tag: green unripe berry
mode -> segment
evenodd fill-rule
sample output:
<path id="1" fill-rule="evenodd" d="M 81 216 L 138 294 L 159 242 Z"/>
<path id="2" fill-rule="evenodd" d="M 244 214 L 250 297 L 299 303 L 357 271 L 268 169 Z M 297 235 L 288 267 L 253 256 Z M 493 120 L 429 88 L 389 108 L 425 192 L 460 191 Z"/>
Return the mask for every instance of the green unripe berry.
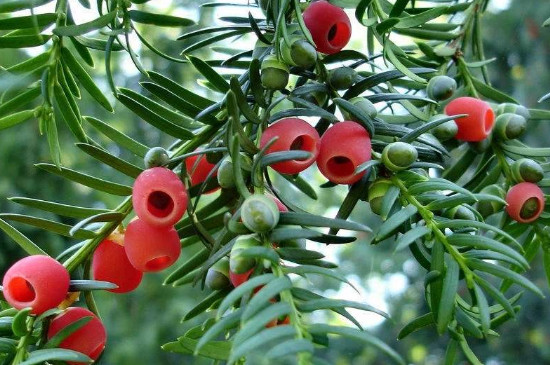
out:
<path id="1" fill-rule="evenodd" d="M 467 207 L 463 205 L 459 205 L 445 211 L 444 215 L 448 218 L 453 219 L 474 220 L 476 220 L 476 217 L 472 210 Z"/>
<path id="2" fill-rule="evenodd" d="M 348 101 L 362 111 L 364 115 L 371 119 L 375 118 L 377 116 L 378 112 L 374 104 L 369 100 L 363 97 L 358 96 L 353 98 Z M 344 115 L 347 119 L 357 121 L 353 116 L 346 112 L 345 111 Z"/>
<path id="3" fill-rule="evenodd" d="M 382 161 L 387 168 L 392 171 L 398 171 L 406 169 L 414 163 L 418 157 L 418 153 L 415 147 L 410 144 L 402 142 L 394 142 L 387 145 L 384 149 L 382 153 Z"/>
<path id="4" fill-rule="evenodd" d="M 234 187 L 235 185 L 233 166 L 233 164 L 231 159 L 228 155 L 221 163 L 218 169 L 217 174 L 217 179 L 219 186 L 225 189 L 229 189 Z M 241 166 L 243 178 L 246 180 L 250 174 L 252 162 L 250 158 L 241 152 L 240 156 Z"/>
<path id="5" fill-rule="evenodd" d="M 228 189 L 235 187 L 235 182 L 233 172 L 233 165 L 231 159 L 227 156 L 222 162 L 219 167 L 217 174 L 218 183 L 221 188 Z"/>
<path id="6" fill-rule="evenodd" d="M 289 70 L 287 65 L 277 59 L 276 55 L 268 55 L 263 59 L 261 66 L 261 82 L 263 86 L 267 89 L 272 90 L 280 90 L 284 89 L 287 85 L 289 80 Z"/>
<path id="7" fill-rule="evenodd" d="M 495 123 L 494 132 L 500 139 L 505 140 L 515 139 L 521 136 L 525 132 L 527 125 L 526 119 L 520 115 L 511 113 L 503 113 L 496 118 Z"/>
<path id="8" fill-rule="evenodd" d="M 529 198 L 523 205 L 520 211 L 520 217 L 524 219 L 529 219 L 536 215 L 539 209 L 539 201 L 537 198 L 533 197 L 534 198 Z"/>
<path id="9" fill-rule="evenodd" d="M 153 147 L 147 152 L 144 158 L 144 164 L 147 169 L 155 167 L 163 166 L 169 162 L 169 157 L 168 153 L 164 148 L 160 147 Z"/>
<path id="10" fill-rule="evenodd" d="M 241 217 L 244 224 L 247 228 L 254 232 L 263 233 L 275 228 L 279 221 L 280 213 L 276 204 L 271 198 L 262 194 L 253 194 L 245 199 L 241 207 Z"/>
<path id="11" fill-rule="evenodd" d="M 389 189 L 393 185 L 390 179 L 383 178 L 379 178 L 370 184 L 368 191 L 368 201 L 370 205 L 372 212 L 379 215 L 381 214 L 382 204 L 383 197 L 386 195 Z"/>
<path id="12" fill-rule="evenodd" d="M 436 137 L 440 141 L 446 141 L 455 137 L 458 131 L 458 126 L 454 120 L 450 120 L 435 127 L 431 130 L 432 135 Z M 447 116 L 442 114 L 438 114 L 430 118 L 429 122 Z"/>
<path id="13" fill-rule="evenodd" d="M 527 182 L 536 183 L 543 179 L 544 172 L 542 168 L 538 163 L 533 160 L 525 158 L 523 158 L 514 162 L 511 166 L 512 176 L 515 182 L 519 183 L 522 182 Z"/>
<path id="14" fill-rule="evenodd" d="M 232 272 L 238 274 L 242 274 L 248 271 L 256 266 L 256 261 L 254 258 L 238 256 L 233 257 L 233 255 L 230 259 L 230 268 Z"/>
<path id="15" fill-rule="evenodd" d="M 504 203 L 492 200 L 480 200 L 477 204 L 477 210 L 483 218 L 485 218 L 495 213 L 502 211 L 505 205 Z M 506 195 L 506 192 L 500 186 L 496 185 L 488 185 L 480 191 L 480 193 L 492 195 L 504 199 Z"/>
<path id="16" fill-rule="evenodd" d="M 501 103 L 503 104 L 499 104 L 496 110 L 496 115 L 498 116 L 505 113 L 511 113 L 519 115 L 523 117 L 527 120 L 530 119 L 530 113 L 528 109 L 521 105 L 510 103 Z"/>
<path id="17" fill-rule="evenodd" d="M 309 43 L 305 38 L 298 36 L 292 36 L 290 40 L 290 47 L 283 38 L 280 41 L 281 56 L 286 63 L 303 68 L 308 69 L 315 65 L 317 61 L 317 52 L 314 46 Z"/>
<path id="18" fill-rule="evenodd" d="M 355 69 L 348 67 L 341 67 L 331 70 L 329 73 L 328 82 L 330 86 L 337 90 L 345 90 L 350 88 L 357 80 L 358 75 Z"/>
<path id="19" fill-rule="evenodd" d="M 229 269 L 230 265 L 228 257 L 223 257 L 210 268 L 208 270 L 206 277 L 205 282 L 208 287 L 213 290 L 220 290 L 228 288 L 232 285 L 229 278 Z"/>
<path id="20" fill-rule="evenodd" d="M 257 236 L 253 234 L 249 235 L 243 235 L 238 237 L 235 242 L 231 250 L 230 256 L 230 260 L 229 265 L 231 272 L 238 274 L 244 273 L 256 266 L 256 261 L 254 258 L 241 256 L 241 253 L 245 250 L 252 247 L 260 246 L 261 242 Z"/>
<path id="21" fill-rule="evenodd" d="M 451 97 L 456 90 L 457 84 L 454 79 L 444 75 L 440 75 L 434 77 L 429 80 L 426 90 L 427 96 L 431 99 L 438 101 L 446 100 Z"/>

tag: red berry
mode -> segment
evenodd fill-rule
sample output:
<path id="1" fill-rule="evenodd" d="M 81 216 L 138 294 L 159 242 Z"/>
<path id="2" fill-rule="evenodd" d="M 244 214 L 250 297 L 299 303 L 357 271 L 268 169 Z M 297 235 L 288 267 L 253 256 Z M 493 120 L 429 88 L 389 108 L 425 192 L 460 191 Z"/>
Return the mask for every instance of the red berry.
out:
<path id="1" fill-rule="evenodd" d="M 335 124 L 325 132 L 321 138 L 320 150 L 317 159 L 317 164 L 322 174 L 330 181 L 337 184 L 351 184 L 359 180 L 365 173 L 365 171 L 358 174 L 355 173 L 355 169 L 361 164 L 370 160 L 371 156 L 371 140 L 369 134 L 360 124 L 350 121 L 343 121 Z"/>
<path id="2" fill-rule="evenodd" d="M 189 157 L 185 159 L 185 163 L 187 171 L 190 177 L 191 183 L 194 186 L 203 183 L 207 178 L 210 173 L 215 167 L 216 165 L 209 162 L 207 159 L 205 153 L 200 155 L 194 155 Z M 212 174 L 213 179 L 217 176 L 217 171 Z M 217 188 L 208 191 L 208 193 L 215 191 Z"/>
<path id="3" fill-rule="evenodd" d="M 96 249 L 93 256 L 92 267 L 93 278 L 96 280 L 107 281 L 115 284 L 119 287 L 108 291 L 115 293 L 124 293 L 129 292 L 138 287 L 143 277 L 143 273 L 135 269 L 130 262 L 122 245 L 110 240 L 104 240 Z"/>
<path id="4" fill-rule="evenodd" d="M 5 274 L 2 282 L 4 298 L 10 305 L 17 309 L 22 309 L 28 307 L 32 308 L 31 314 L 38 315 L 50 309 L 57 307 L 65 298 L 68 292 L 70 279 L 69 274 L 63 265 L 51 257 L 43 255 L 32 255 L 24 258 L 18 261 L 9 268 Z"/>
<path id="5" fill-rule="evenodd" d="M 276 318 L 274 319 L 273 319 L 264 326 L 267 328 L 269 328 L 277 326 L 278 322 L 278 319 Z"/>
<path id="6" fill-rule="evenodd" d="M 521 223 L 528 223 L 532 222 L 538 218 L 544 209 L 545 203 L 544 193 L 542 191 L 535 183 L 523 182 L 513 186 L 507 193 L 506 198 L 507 205 L 506 210 L 511 218 Z"/>
<path id="7" fill-rule="evenodd" d="M 85 308 L 77 307 L 70 307 L 62 313 L 56 316 L 49 325 L 47 336 L 49 340 L 59 332 L 71 324 L 85 317 L 93 317 L 90 321 L 72 333 L 60 343 L 59 347 L 65 349 L 76 351 L 85 354 L 93 360 L 97 359 L 104 349 L 106 341 L 106 332 L 102 323 L 95 314 Z M 66 362 L 70 365 L 82 364 L 82 362 Z"/>
<path id="8" fill-rule="evenodd" d="M 468 116 L 456 119 L 455 121 L 458 127 L 458 131 L 455 138 L 459 140 L 473 142 L 481 141 L 488 137 L 493 127 L 495 118 L 494 113 L 489 104 L 479 99 L 470 97 L 459 97 L 448 103 L 445 109 L 445 113 L 450 116 L 460 114 L 468 114 Z"/>
<path id="9" fill-rule="evenodd" d="M 286 325 L 290 324 L 290 318 L 291 317 L 287 316 L 281 321 L 280 319 L 278 323 L 280 325 Z"/>
<path id="10" fill-rule="evenodd" d="M 271 197 L 277 206 L 279 212 L 288 212 L 288 208 L 276 197 L 270 194 L 269 193 L 269 197 Z"/>
<path id="11" fill-rule="evenodd" d="M 349 18 L 343 9 L 333 5 L 324 0 L 320 0 L 312 3 L 303 13 L 303 19 L 312 36 L 314 42 L 318 51 L 327 54 L 332 54 L 340 51 L 348 42 L 351 36 L 351 23 Z"/>
<path id="12" fill-rule="evenodd" d="M 253 268 L 248 271 L 242 274 L 238 274 L 234 273 L 230 270 L 229 272 L 231 284 L 235 287 L 237 287 L 247 281 L 254 270 L 254 268 Z"/>
<path id="13" fill-rule="evenodd" d="M 163 167 L 156 167 L 146 170 L 139 175 L 135 181 L 133 188 L 132 199 L 134 209 L 139 218 L 152 225 L 167 227 L 174 225 L 182 216 L 187 208 L 188 200 L 187 192 L 185 187 L 177 175 L 172 171 Z"/>
<path id="14" fill-rule="evenodd" d="M 280 173 L 287 174 L 296 174 L 306 169 L 314 163 L 318 153 L 319 147 L 319 135 L 315 128 L 302 119 L 296 118 L 285 118 L 271 125 L 263 132 L 260 142 L 260 147 L 263 148 L 274 136 L 279 138 L 268 148 L 267 153 L 295 150 L 303 150 L 311 153 L 312 157 L 306 160 L 293 160 L 281 162 L 271 165 L 272 168 Z"/>
<path id="15" fill-rule="evenodd" d="M 129 223 L 126 230 L 124 240 L 124 248 L 127 256 L 131 264 L 138 270 L 144 272 L 155 272 L 160 271 L 172 265 L 178 258 L 181 252 L 181 246 L 179 237 L 176 230 L 172 227 L 160 227 L 152 226 L 141 220 L 137 219 Z"/>

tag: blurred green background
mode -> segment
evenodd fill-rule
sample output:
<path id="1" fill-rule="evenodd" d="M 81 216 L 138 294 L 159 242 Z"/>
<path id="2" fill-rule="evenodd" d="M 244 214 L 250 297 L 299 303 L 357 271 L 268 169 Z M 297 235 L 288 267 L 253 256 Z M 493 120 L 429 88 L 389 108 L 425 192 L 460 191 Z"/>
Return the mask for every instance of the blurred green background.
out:
<path id="1" fill-rule="evenodd" d="M 423 281 L 424 271 L 409 257 L 408 250 L 395 255 L 390 241 L 374 246 L 369 245 L 369 236 L 361 236 L 357 242 L 346 246 L 320 247 L 328 258 L 339 263 L 340 269 L 360 290 L 360 294 L 335 282 L 315 277 L 305 284 L 329 296 L 344 296 L 348 299 L 364 301 L 390 313 L 393 319 L 384 321 L 380 317 L 354 312 L 364 326 L 398 350 L 412 364 L 441 365 L 447 339 L 438 337 L 432 329 L 423 330 L 399 342 L 395 340 L 398 331 L 411 319 L 427 311 L 424 300 Z M 100 363 L 105 365 L 148 364 L 205 364 L 211 362 L 163 352 L 159 345 L 173 340 L 204 318 L 199 318 L 188 323 L 180 323 L 180 318 L 207 294 L 198 288 L 183 287 L 175 288 L 160 285 L 165 273 L 146 276 L 141 286 L 131 294 L 96 293 L 96 299 L 108 331 L 108 345 Z M 487 57 L 497 57 L 489 69 L 494 85 L 515 97 L 528 107 L 547 108 L 550 101 L 537 104 L 538 98 L 550 91 L 549 55 L 550 51 L 550 30 L 540 26 L 550 14 L 550 3 L 534 0 L 499 1 L 490 8 L 484 19 L 484 37 Z M 55 177 L 34 167 L 33 163 L 50 161 L 46 140 L 39 136 L 37 123 L 29 122 L 0 133 L 0 211 L 40 215 L 40 211 L 30 211 L 8 201 L 8 197 L 25 196 L 93 207 L 115 207 L 119 198 L 97 193 Z M 500 327 L 501 337 L 485 342 L 473 342 L 474 351 L 489 365 L 512 364 L 550 364 L 550 307 L 547 302 L 527 292 L 521 299 L 522 310 L 517 319 Z M 109 123 L 149 146 L 168 146 L 172 141 L 135 117 L 118 103 L 114 115 L 106 113 L 85 96 L 80 105 L 84 114 L 94 116 Z M 322 350 L 328 362 L 338 365 L 386 364 L 387 360 L 373 350 L 352 342 L 333 339 L 330 349 Z M 62 161 L 66 165 L 112 181 L 131 184 L 127 178 L 97 163 L 72 146 L 73 139 L 62 126 L 60 132 L 63 149 Z M 197 76 L 190 68 L 169 62 L 142 48 L 140 57 L 146 68 L 158 71 L 190 88 L 195 88 Z M 287 192 L 305 208 L 332 216 L 346 191 L 340 186 L 337 194 L 320 191 L 320 199 L 315 202 L 293 191 Z M 213 23 L 215 14 L 210 10 L 197 13 L 197 2 L 173 1 L 162 5 L 159 10 L 200 19 L 201 26 Z M 74 242 L 17 224 L 19 229 L 49 252 L 57 254 Z M 147 38 L 154 40 L 156 46 L 175 56 L 186 44 L 173 41 L 181 30 L 161 32 L 150 26 L 143 30 Z M 126 56 L 118 56 L 115 62 L 115 82 L 120 86 L 138 89 L 139 76 Z M 0 233 L 0 273 L 4 272 L 10 264 L 24 254 L 8 237 Z M 531 145 L 548 146 L 549 129 L 545 122 L 531 122 L 526 140 Z M 143 163 L 87 127 L 88 132 L 113 153 L 138 164 Z M 541 263 L 537 258 L 528 276 L 540 287 L 548 289 Z M 367 204 L 359 204 L 352 218 L 375 225 L 377 218 L 370 212 Z M 0 65 L 6 67 L 27 57 L 17 51 L 2 50 Z M 96 53 L 97 58 L 95 74 L 99 85 L 107 91 L 101 53 Z M 315 314 L 310 320 L 340 322 L 345 319 Z M 55 216 L 43 216 L 69 224 L 77 222 Z M 181 260 L 185 260 L 195 248 L 184 250 Z M 308 178 L 322 180 L 310 168 Z M 212 57 L 204 52 L 198 54 L 204 58 Z M 168 7 L 168 3 L 178 3 L 178 7 Z"/>

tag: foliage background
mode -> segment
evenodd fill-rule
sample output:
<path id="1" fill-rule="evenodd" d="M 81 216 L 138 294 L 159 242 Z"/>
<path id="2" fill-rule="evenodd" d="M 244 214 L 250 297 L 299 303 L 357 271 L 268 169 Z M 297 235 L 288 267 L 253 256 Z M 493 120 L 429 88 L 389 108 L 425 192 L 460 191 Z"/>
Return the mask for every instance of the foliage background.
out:
<path id="1" fill-rule="evenodd" d="M 434 331 L 424 330 L 398 343 L 395 339 L 400 328 L 411 319 L 424 312 L 422 273 L 413 260 L 407 260 L 407 254 L 394 254 L 389 241 L 376 246 L 368 245 L 369 237 L 362 237 L 352 245 L 325 248 L 325 254 L 340 264 L 340 270 L 355 284 L 361 287 L 361 297 L 353 292 L 343 292 L 331 282 L 316 278 L 314 285 L 330 296 L 353 295 L 390 313 L 394 321 L 381 321 L 379 317 L 361 315 L 359 321 L 399 351 L 409 362 L 416 364 L 440 364 L 444 355 L 445 341 L 439 341 Z M 117 296 L 106 292 L 96 295 L 109 337 L 107 349 L 99 364 L 206 364 L 208 360 L 187 358 L 164 352 L 160 348 L 160 344 L 175 338 L 196 322 L 179 324 L 179 319 L 203 296 L 198 288 L 171 288 L 161 286 L 163 274 L 149 274 L 136 292 Z M 484 18 L 486 54 L 498 58 L 489 68 L 494 86 L 512 95 L 527 107 L 535 107 L 539 97 L 547 92 L 550 81 L 549 67 L 550 33 L 540 26 L 550 12 L 550 3 L 534 0 L 497 1 Z M 75 185 L 33 167 L 33 163 L 49 160 L 48 147 L 39 136 L 36 123 L 25 123 L 0 134 L 0 210 L 21 213 L 21 208 L 5 199 L 14 196 L 27 196 L 98 207 L 117 205 L 116 197 L 97 194 L 86 188 Z M 501 331 L 501 336 L 486 343 L 472 344 L 474 351 L 490 365 L 511 364 L 550 364 L 550 330 L 546 324 L 550 318 L 548 300 L 543 301 L 527 291 L 520 302 L 523 308 L 517 320 L 505 324 Z M 116 105 L 116 119 L 93 103 L 83 103 L 83 114 L 96 116 L 150 146 L 167 144 L 155 130 L 139 120 L 120 104 Z M 328 361 L 337 365 L 358 364 L 383 364 L 385 360 L 376 358 L 375 352 L 346 340 L 340 341 L 325 352 Z M 69 146 L 69 131 L 60 129 L 61 144 L 65 146 L 62 158 L 65 165 L 89 172 L 93 175 L 125 183 L 125 177 L 95 164 L 93 160 Z M 140 56 L 149 69 L 161 72 L 192 89 L 197 76 L 187 67 L 177 67 L 142 48 Z M 61 252 L 66 245 L 63 239 L 19 224 L 18 229 L 50 252 Z M 136 88 L 139 76 L 127 59 L 117 59 L 113 64 L 119 67 L 115 81 L 118 86 Z M 0 272 L 4 272 L 10 264 L 24 254 L 9 238 L 0 233 Z M 201 21 L 197 27 L 213 22 L 212 12 L 203 10 L 199 16 L 197 2 L 174 1 L 173 12 L 186 14 Z M 147 37 L 161 40 L 154 45 L 162 49 L 180 50 L 186 46 L 182 42 L 171 41 L 179 34 L 177 29 L 160 35 L 152 27 L 144 30 Z M 527 138 L 529 145 L 540 146 L 547 144 L 550 128 L 543 122 L 531 121 Z M 319 213 L 337 205 L 339 197 L 322 193 L 314 209 Z M 541 263 L 536 261 L 528 275 L 539 288 L 547 288 Z M 17 63 L 24 58 L 19 50 L 3 50 L 0 59 L 3 66 Z M 353 212 L 356 218 L 375 219 L 364 203 Z M 96 68 L 97 82 L 104 91 L 108 86 L 101 77 L 103 65 L 98 61 Z M 120 156 L 137 164 L 142 164 L 131 156 Z M 125 152 L 112 149 L 112 153 L 118 155 Z M 71 225 L 75 221 L 60 221 Z"/>

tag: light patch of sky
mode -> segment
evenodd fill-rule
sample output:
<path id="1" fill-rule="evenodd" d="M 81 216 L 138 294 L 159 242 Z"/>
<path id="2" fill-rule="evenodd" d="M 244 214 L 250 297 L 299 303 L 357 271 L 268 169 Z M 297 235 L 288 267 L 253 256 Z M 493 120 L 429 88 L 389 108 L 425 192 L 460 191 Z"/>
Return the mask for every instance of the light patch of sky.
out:
<path id="1" fill-rule="evenodd" d="M 488 10 L 495 13 L 509 9 L 509 8 L 511 4 L 511 0 L 496 0 L 492 1 L 489 1 Z"/>
<path id="2" fill-rule="evenodd" d="M 174 7 L 172 1 L 158 1 L 147 4 L 151 12 L 156 12 L 162 14 L 167 14 L 192 19 L 197 19 L 199 10 L 197 7 Z M 91 1 L 91 9 L 84 8 L 78 1 L 71 1 L 70 3 L 72 14 L 76 24 L 80 24 L 92 21 L 98 17 L 97 2 Z M 140 73 L 127 53 L 119 61 L 122 65 L 121 69 L 125 77 L 135 76 Z M 130 33 L 129 38 L 131 48 L 139 55 L 142 45 L 138 37 L 134 33 Z M 35 9 L 35 14 L 50 13 L 55 12 L 55 1 Z M 45 51 L 49 45 L 31 48 L 24 50 L 31 56 L 39 55 Z M 30 10 L 26 10 L 15 13 L 16 16 L 31 15 Z M 86 35 L 94 37 L 94 31 Z M 49 33 L 53 27 L 45 31 Z"/>
<path id="3" fill-rule="evenodd" d="M 369 304 L 380 310 L 388 312 L 388 299 L 402 295 L 409 285 L 407 276 L 402 273 L 392 273 L 382 276 L 374 274 L 363 281 L 357 275 L 351 275 L 348 279 L 350 282 L 358 291 L 349 285 L 343 283 L 337 291 L 333 290 L 327 290 L 323 295 L 332 298 L 344 299 Z M 356 318 L 363 327 L 368 328 L 376 327 L 381 324 L 386 318 L 374 313 L 355 309 L 349 309 L 350 314 Z M 325 260 L 340 264 L 339 253 L 342 248 L 340 245 L 328 245 L 307 241 L 307 248 L 311 250 L 317 250 L 321 252 L 325 255 Z M 336 207 L 331 207 L 325 211 L 323 215 L 327 217 L 334 217 L 338 210 Z M 353 235 L 351 231 L 342 230 L 338 233 L 342 235 Z"/>
<path id="4" fill-rule="evenodd" d="M 353 287 L 343 283 L 338 291 L 328 290 L 323 294 L 329 298 L 342 299 L 368 304 L 381 311 L 388 313 L 389 309 L 387 299 L 391 296 L 401 295 L 406 289 L 408 285 L 408 281 L 406 276 L 400 273 L 394 273 L 382 277 L 378 275 L 372 275 L 363 282 L 357 275 L 352 275 L 347 278 Z M 383 323 L 386 319 L 378 314 L 372 312 L 349 308 L 348 311 L 364 328 L 373 328 Z"/>

